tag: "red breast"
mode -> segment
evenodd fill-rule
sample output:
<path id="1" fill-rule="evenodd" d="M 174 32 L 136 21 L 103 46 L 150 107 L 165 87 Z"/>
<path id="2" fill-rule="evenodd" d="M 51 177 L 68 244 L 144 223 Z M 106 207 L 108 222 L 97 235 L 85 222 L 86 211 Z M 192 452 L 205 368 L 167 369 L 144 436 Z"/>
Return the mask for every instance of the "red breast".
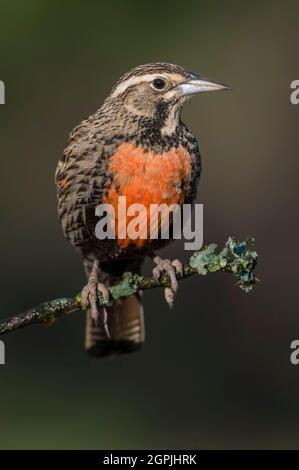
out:
<path id="1" fill-rule="evenodd" d="M 118 214 L 118 196 L 126 196 L 126 203 L 127 207 L 132 204 L 142 204 L 146 209 L 146 220 L 142 221 L 149 227 L 150 207 L 151 204 L 166 204 L 170 206 L 173 204 L 183 204 L 185 196 L 184 191 L 191 177 L 191 167 L 190 156 L 187 151 L 181 146 L 172 149 L 163 153 L 155 153 L 129 143 L 122 143 L 117 151 L 110 159 L 108 170 L 112 177 L 112 182 L 107 194 L 102 203 L 113 205 L 116 218 L 115 225 L 116 237 L 119 224 L 128 224 L 132 218 L 127 216 L 125 220 L 121 220 Z M 117 239 L 118 247 L 125 248 L 132 244 L 140 248 L 149 243 L 149 239 L 143 239 L 139 238 L 135 240 L 128 238 L 124 239 Z"/>

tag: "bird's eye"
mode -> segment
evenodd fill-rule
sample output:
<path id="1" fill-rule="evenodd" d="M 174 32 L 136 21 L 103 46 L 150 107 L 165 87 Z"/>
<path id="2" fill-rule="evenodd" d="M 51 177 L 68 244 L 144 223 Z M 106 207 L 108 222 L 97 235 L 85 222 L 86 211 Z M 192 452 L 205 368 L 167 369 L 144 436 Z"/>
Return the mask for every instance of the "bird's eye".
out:
<path id="1" fill-rule="evenodd" d="M 155 88 L 157 90 L 163 90 L 165 88 L 166 84 L 165 80 L 162 78 L 157 78 L 153 80 L 152 84 L 153 88 Z"/>

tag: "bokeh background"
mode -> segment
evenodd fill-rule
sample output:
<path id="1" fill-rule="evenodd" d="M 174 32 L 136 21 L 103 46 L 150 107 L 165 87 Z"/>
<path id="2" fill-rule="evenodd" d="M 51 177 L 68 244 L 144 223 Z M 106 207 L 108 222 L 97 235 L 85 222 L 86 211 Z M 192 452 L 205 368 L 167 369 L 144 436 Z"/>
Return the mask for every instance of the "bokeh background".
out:
<path id="1" fill-rule="evenodd" d="M 91 360 L 86 356 L 83 346 L 85 320 L 82 311 L 66 317 L 49 327 L 33 326 L 5 337 L 7 365 L 0 367 L 1 426 L 0 447 L 4 449 L 255 448 L 299 448 L 299 368 L 290 364 L 290 342 L 299 337 L 298 284 L 298 127 L 299 107 L 290 104 L 290 81 L 299 78 L 298 51 L 299 40 L 298 21 L 299 6 L 297 1 L 150 1 L 32 1 L 0 0 L 0 79 L 6 83 L 6 105 L 0 106 L 1 210 L 1 317 L 24 310 L 44 300 L 77 294 L 85 280 L 80 259 L 63 237 L 57 220 L 54 172 L 70 130 L 99 107 L 120 75 L 137 64 L 155 61 L 170 61 L 232 85 L 233 93 L 207 94 L 195 98 L 184 110 L 184 118 L 199 139 L 204 169 L 197 200 L 204 204 L 204 241 L 222 244 L 230 234 L 241 239 L 253 234 L 260 257 L 258 272 L 261 282 L 251 294 L 245 294 L 234 286 L 234 280 L 226 274 L 195 277 L 181 283 L 175 308 L 170 312 L 164 301 L 161 289 L 144 294 L 147 341 L 141 353 L 103 361 Z M 182 242 L 177 242 L 160 254 L 186 259 Z"/>

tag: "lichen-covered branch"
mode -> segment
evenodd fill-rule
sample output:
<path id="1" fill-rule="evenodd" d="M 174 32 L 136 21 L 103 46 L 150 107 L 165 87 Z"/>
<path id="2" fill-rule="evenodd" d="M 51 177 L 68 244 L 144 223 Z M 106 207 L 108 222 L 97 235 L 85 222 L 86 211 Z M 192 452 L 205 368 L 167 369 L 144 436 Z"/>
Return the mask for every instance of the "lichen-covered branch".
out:
<path id="1" fill-rule="evenodd" d="M 257 262 L 257 253 L 249 249 L 255 241 L 251 237 L 242 242 L 237 241 L 234 237 L 229 237 L 224 247 L 220 252 L 216 252 L 217 245 L 211 244 L 192 254 L 189 263 L 185 265 L 183 275 L 179 279 L 183 279 L 196 274 L 205 275 L 208 273 L 224 271 L 233 274 L 236 280 L 236 285 L 246 292 L 250 291 L 258 280 L 253 272 Z M 75 298 L 62 298 L 44 302 L 38 306 L 34 307 L 23 313 L 11 316 L 8 318 L 0 321 L 0 335 L 4 334 L 29 325 L 40 323 L 48 324 L 51 323 L 63 315 L 67 315 L 82 309 L 80 292 Z M 167 274 L 163 274 L 158 282 L 153 276 L 145 277 L 128 273 L 124 273 L 122 280 L 119 284 L 109 288 L 111 301 L 116 300 L 120 298 L 129 296 L 140 290 L 152 289 L 152 288 L 169 286 L 169 279 Z M 103 305 L 105 300 L 99 293 L 98 304 Z"/>

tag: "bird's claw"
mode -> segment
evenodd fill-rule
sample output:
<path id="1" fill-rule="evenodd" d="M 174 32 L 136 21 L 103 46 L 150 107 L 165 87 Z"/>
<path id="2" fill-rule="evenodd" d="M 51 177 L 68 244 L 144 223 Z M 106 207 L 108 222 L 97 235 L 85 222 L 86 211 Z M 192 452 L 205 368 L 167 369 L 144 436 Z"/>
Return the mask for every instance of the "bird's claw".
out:
<path id="1" fill-rule="evenodd" d="M 94 280 L 89 280 L 85 287 L 83 288 L 82 293 L 82 301 L 81 299 L 82 306 L 85 310 L 90 309 L 90 314 L 97 327 L 100 323 L 100 319 L 102 316 L 104 327 L 108 337 L 110 337 L 107 322 L 108 320 L 107 309 L 105 305 L 98 307 L 98 294 L 99 292 L 102 296 L 106 305 L 108 305 L 109 299 L 109 291 L 105 285 Z"/>
<path id="2" fill-rule="evenodd" d="M 171 262 L 168 258 L 164 260 L 157 256 L 153 260 L 156 265 L 153 271 L 153 275 L 156 280 L 159 281 L 162 274 L 164 271 L 168 275 L 170 282 L 170 287 L 166 287 L 164 291 L 165 298 L 168 305 L 172 308 L 177 292 L 178 288 L 178 284 L 177 275 L 183 276 L 183 266 L 181 262 L 177 259 Z"/>

